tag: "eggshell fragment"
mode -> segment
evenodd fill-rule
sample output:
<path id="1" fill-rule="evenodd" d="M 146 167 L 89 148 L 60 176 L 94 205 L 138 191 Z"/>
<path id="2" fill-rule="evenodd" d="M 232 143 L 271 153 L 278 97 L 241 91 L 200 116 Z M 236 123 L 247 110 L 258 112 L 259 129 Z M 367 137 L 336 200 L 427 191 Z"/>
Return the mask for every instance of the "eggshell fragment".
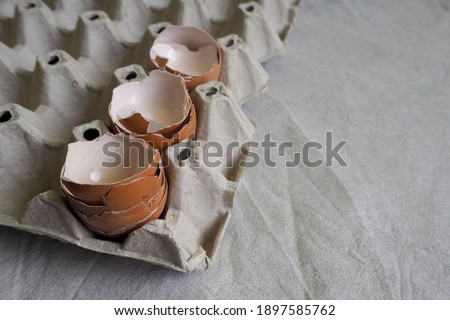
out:
<path id="1" fill-rule="evenodd" d="M 109 208 L 115 211 L 125 210 L 129 208 L 140 201 L 144 201 L 149 199 L 153 196 L 158 193 L 162 186 L 162 181 L 165 176 L 161 174 L 158 176 L 149 176 L 138 179 L 128 183 L 121 184 L 111 189 L 111 190 L 103 199 L 104 204 Z"/>
<path id="2" fill-rule="evenodd" d="M 161 175 L 157 176 L 148 176 L 137 179 L 129 183 L 124 183 L 110 189 L 106 196 L 101 197 L 103 205 L 92 206 L 79 201 L 70 194 L 64 186 L 62 186 L 70 206 L 74 209 L 84 213 L 86 216 L 99 215 L 108 211 L 123 211 L 133 207 L 136 203 L 143 202 L 150 199 L 161 189 L 165 175 Z"/>
<path id="3" fill-rule="evenodd" d="M 151 133 L 144 135 L 133 135 L 135 136 L 151 142 L 152 146 L 157 149 L 162 150 L 166 149 L 166 148 L 183 140 L 194 137 L 197 125 L 197 120 L 196 111 L 194 106 L 192 103 L 191 109 L 185 121 L 177 128 L 173 129 L 173 131 L 165 134 L 160 132 L 156 133 Z M 120 129 L 116 129 L 120 132 Z"/>
<path id="4" fill-rule="evenodd" d="M 149 150 L 149 153 L 140 155 L 138 148 L 129 148 L 129 166 L 123 161 L 120 165 L 109 168 L 103 165 L 103 162 L 111 162 L 112 159 L 106 155 L 103 149 L 113 143 L 119 147 L 113 149 L 117 154 L 122 155 L 121 160 L 125 160 L 123 156 L 124 154 L 124 141 L 123 136 L 109 134 L 105 134 L 96 141 L 80 142 L 69 144 L 65 164 L 61 173 L 61 182 L 64 186 L 75 199 L 84 203 L 92 205 L 103 205 L 102 198 L 108 194 L 113 186 L 119 183 L 127 183 L 146 176 L 153 176 L 157 170 L 160 159 L 160 154 L 157 150 L 149 149 L 143 140 L 137 139 L 130 140 L 130 143 L 138 144 L 142 146 L 141 150 Z M 152 160 L 148 159 L 152 156 Z M 140 159 L 143 163 L 139 163 Z"/>
<path id="5" fill-rule="evenodd" d="M 155 197 L 149 200 L 147 204 L 142 202 L 135 206 L 124 211 L 119 212 L 109 211 L 99 215 L 87 216 L 80 211 L 74 210 L 78 216 L 85 224 L 88 228 L 97 233 L 109 237 L 118 237 L 137 229 L 152 220 L 158 219 L 164 209 L 167 199 L 167 186 L 165 182 L 161 189 Z"/>
<path id="6" fill-rule="evenodd" d="M 69 203 L 80 220 L 90 229 L 99 234 L 110 237 L 117 237 L 128 233 L 138 228 L 150 220 L 158 218 L 164 209 L 167 197 L 168 188 L 164 170 L 160 166 L 160 154 L 141 139 L 130 138 L 123 135 L 107 134 L 94 141 L 80 142 L 69 145 L 66 161 L 61 173 L 61 185 Z M 109 149 L 104 150 L 108 143 L 114 143 L 115 151 L 121 156 L 120 161 L 111 166 L 106 166 L 104 162 L 110 160 L 107 156 Z"/>
<path id="7" fill-rule="evenodd" d="M 197 121 L 195 108 L 185 86 L 183 78 L 158 70 L 154 70 L 143 81 L 124 84 L 115 88 L 109 109 L 110 119 L 112 130 L 116 133 L 125 133 L 137 138 L 141 138 L 147 141 L 155 148 L 162 150 L 175 143 L 195 136 Z"/>
<path id="8" fill-rule="evenodd" d="M 107 211 L 108 211 L 108 207 L 104 205 L 92 206 L 79 201 L 67 192 L 64 186 L 62 186 L 70 207 L 77 211 L 82 212 L 87 216 L 98 215 L 99 215 Z"/>
<path id="9" fill-rule="evenodd" d="M 160 69 L 181 76 L 186 80 L 186 87 L 190 91 L 199 85 L 214 80 L 218 80 L 220 75 L 222 63 L 222 55 L 221 50 L 216 40 L 206 32 L 196 27 L 182 26 L 169 26 L 156 38 L 153 45 L 150 50 L 149 70 Z"/>

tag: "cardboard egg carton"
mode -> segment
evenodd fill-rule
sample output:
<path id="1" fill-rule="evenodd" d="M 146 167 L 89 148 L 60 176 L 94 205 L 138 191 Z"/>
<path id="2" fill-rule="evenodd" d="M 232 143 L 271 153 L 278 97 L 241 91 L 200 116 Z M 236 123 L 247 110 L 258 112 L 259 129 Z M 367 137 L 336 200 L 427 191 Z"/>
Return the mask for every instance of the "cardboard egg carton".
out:
<path id="1" fill-rule="evenodd" d="M 250 2 L 239 0 L 56 0 L 37 1 L 4 0 L 0 2 L 0 162 L 0 224 L 55 238 L 95 251 L 142 260 L 181 271 L 189 271 L 207 268 L 214 256 L 232 212 L 233 200 L 242 171 L 238 164 L 246 155 L 232 157 L 233 167 L 211 168 L 193 165 L 201 159 L 201 148 L 196 148 L 193 141 L 185 141 L 164 151 L 163 156 L 168 165 L 166 169 L 170 190 L 169 199 L 163 219 L 156 220 L 135 231 L 121 241 L 105 240 L 95 235 L 76 219 L 59 190 L 59 176 L 67 145 L 71 141 L 91 140 L 109 131 L 107 124 L 107 111 L 113 88 L 120 84 L 142 79 L 146 76 L 149 50 L 154 40 L 162 30 L 170 24 L 193 25 L 204 29 L 217 38 L 223 53 L 224 62 L 220 80 L 199 86 L 191 94 L 198 113 L 197 142 L 203 144 L 208 141 L 217 141 L 224 145 L 233 141 L 244 143 L 252 139 L 255 129 L 240 107 L 244 102 L 266 90 L 268 77 L 260 63 L 283 51 L 285 38 L 294 18 L 299 0 L 262 0 Z"/>

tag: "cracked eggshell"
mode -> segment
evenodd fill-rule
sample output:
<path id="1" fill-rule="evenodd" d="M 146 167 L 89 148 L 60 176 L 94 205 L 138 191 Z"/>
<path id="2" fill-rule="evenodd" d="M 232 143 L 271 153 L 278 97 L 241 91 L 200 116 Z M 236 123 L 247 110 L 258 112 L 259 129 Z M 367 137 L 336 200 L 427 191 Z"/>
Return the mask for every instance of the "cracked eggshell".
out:
<path id="1" fill-rule="evenodd" d="M 61 185 L 70 205 L 77 216 L 88 228 L 94 232 L 107 237 L 117 237 L 128 233 L 140 227 L 151 220 L 159 218 L 165 207 L 168 190 L 164 169 L 160 167 L 160 154 L 149 146 L 141 139 L 134 139 L 129 141 L 129 166 L 125 166 L 125 139 L 130 139 L 123 135 L 115 135 L 107 134 L 95 141 L 74 143 L 67 153 L 65 166 L 62 171 L 61 178 Z M 120 164 L 112 168 L 103 167 L 103 161 L 108 161 L 104 147 L 108 142 L 113 142 L 115 147 L 121 156 Z M 143 146 L 139 153 L 136 142 Z M 96 204 L 84 202 L 87 198 Z M 78 187 L 70 189 L 72 183 Z M 95 193 L 91 195 L 86 189 Z M 148 157 L 152 158 L 149 165 Z M 83 199 L 78 198 L 81 194 Z"/>
<path id="2" fill-rule="evenodd" d="M 137 138 L 142 138 L 158 149 L 164 149 L 171 145 L 183 140 L 194 137 L 197 125 L 197 119 L 195 107 L 186 89 L 183 78 L 158 70 L 154 70 L 144 80 L 121 85 L 114 89 L 109 111 L 112 130 L 117 133 L 125 133 Z"/>
<path id="3" fill-rule="evenodd" d="M 106 212 L 100 215 L 86 216 L 81 211 L 74 210 L 77 215 L 90 230 L 105 237 L 119 237 L 129 233 L 141 227 L 150 221 L 158 219 L 164 210 L 167 200 L 168 190 L 166 181 L 164 183 L 160 190 L 155 197 L 149 200 L 147 204 L 141 203 L 125 211 L 119 212 Z"/>
<path id="4" fill-rule="evenodd" d="M 129 183 L 147 176 L 154 176 L 157 171 L 160 160 L 160 156 L 159 151 L 155 150 L 150 147 L 141 139 L 130 138 L 130 143 L 142 145 L 141 151 L 145 149 L 146 153 L 139 152 L 139 148 L 129 148 L 129 165 L 126 166 L 124 160 L 124 141 L 129 138 L 122 135 L 113 135 L 108 133 L 96 140 L 85 142 L 78 142 L 69 144 L 65 163 L 61 173 L 61 183 L 66 194 L 79 202 L 93 206 L 104 206 L 103 198 L 106 197 L 113 187 L 123 184 Z M 112 161 L 111 156 L 108 156 L 103 149 L 106 148 L 108 143 L 115 147 L 116 154 L 121 156 L 119 165 L 109 168 L 105 167 L 103 163 Z M 141 159 L 144 165 L 138 165 Z M 153 158 L 149 162 L 149 157 Z"/>
<path id="5" fill-rule="evenodd" d="M 111 189 L 111 190 L 103 199 L 104 204 L 112 211 L 119 211 L 126 210 L 134 205 L 134 204 L 148 200 L 155 196 L 162 187 L 164 178 L 164 174 L 161 174 L 153 176 L 147 176 L 128 183 L 121 184 Z"/>
<path id="6" fill-rule="evenodd" d="M 79 201 L 71 195 L 63 185 L 62 186 L 64 192 L 71 207 L 87 216 L 100 215 L 109 211 L 124 211 L 134 206 L 140 202 L 144 202 L 153 198 L 159 192 L 163 185 L 165 177 L 164 178 L 163 170 L 161 175 L 150 176 L 146 176 L 135 180 L 129 183 L 124 183 L 112 188 L 107 195 L 102 198 L 103 205 L 92 206 Z"/>
<path id="7" fill-rule="evenodd" d="M 151 132 L 165 132 L 173 130 L 183 122 L 189 110 L 188 102 L 188 94 L 184 83 L 183 78 L 157 70 L 150 73 L 146 78 L 141 81 L 136 81 L 120 85 L 114 89 L 110 109 L 111 120 L 119 127 L 123 130 L 139 134 L 145 134 Z"/>
<path id="8" fill-rule="evenodd" d="M 169 146 L 177 143 L 184 140 L 189 139 L 194 139 L 197 125 L 197 120 L 196 111 L 193 103 L 191 106 L 191 110 L 183 123 L 171 133 L 166 134 L 158 133 L 150 133 L 145 135 L 141 135 L 137 136 L 147 141 L 151 141 L 153 147 L 160 150 L 164 150 Z"/>
<path id="9" fill-rule="evenodd" d="M 203 30 L 196 27 L 186 26 L 168 26 L 155 40 L 150 50 L 149 70 L 160 69 L 181 76 L 186 80 L 186 87 L 190 91 L 199 85 L 207 82 L 219 79 L 222 65 L 222 53 L 217 41 L 213 37 Z"/>
<path id="10" fill-rule="evenodd" d="M 64 186 L 62 186 L 67 200 L 69 204 L 72 209 L 78 212 L 81 212 L 87 216 L 98 215 L 108 211 L 108 207 L 104 205 L 100 205 L 96 206 L 88 205 L 84 203 L 79 201 L 67 192 Z"/>

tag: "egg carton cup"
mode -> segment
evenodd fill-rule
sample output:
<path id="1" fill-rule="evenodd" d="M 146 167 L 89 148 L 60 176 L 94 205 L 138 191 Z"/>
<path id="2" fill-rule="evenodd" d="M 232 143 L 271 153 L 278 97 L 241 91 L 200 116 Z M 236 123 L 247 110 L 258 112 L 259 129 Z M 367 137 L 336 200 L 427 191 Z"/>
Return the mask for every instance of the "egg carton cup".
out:
<path id="1" fill-rule="evenodd" d="M 210 168 L 201 164 L 202 148 L 196 147 L 215 140 L 223 145 L 233 142 L 244 144 L 252 139 L 255 128 L 240 107 L 244 102 L 267 90 L 268 76 L 260 63 L 283 51 L 285 39 L 294 18 L 300 0 L 262 0 L 251 2 L 236 0 L 61 0 L 33 1 L 5 0 L 0 3 L 0 224 L 61 240 L 94 251 L 141 260 L 185 272 L 207 268 L 213 259 L 232 214 L 233 201 L 242 172 L 239 162 L 245 160 L 246 154 L 230 155 L 233 166 Z M 198 114 L 196 141 L 184 141 L 165 150 L 163 154 L 170 191 L 165 213 L 161 219 L 151 222 L 119 241 L 107 240 L 93 234 L 75 217 L 61 193 L 59 179 L 68 142 L 91 140 L 109 131 L 107 110 L 114 88 L 119 84 L 141 80 L 147 75 L 149 49 L 159 33 L 170 24 L 198 26 L 217 38 L 223 54 L 223 67 L 220 79 L 197 87 L 191 94 Z"/>

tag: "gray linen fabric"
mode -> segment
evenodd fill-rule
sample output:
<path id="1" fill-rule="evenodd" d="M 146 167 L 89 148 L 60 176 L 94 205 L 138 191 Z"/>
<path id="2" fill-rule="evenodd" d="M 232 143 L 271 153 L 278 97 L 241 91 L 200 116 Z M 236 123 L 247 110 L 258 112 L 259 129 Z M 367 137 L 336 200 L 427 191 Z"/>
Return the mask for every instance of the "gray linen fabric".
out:
<path id="1" fill-rule="evenodd" d="M 450 0 L 349 1 L 304 0 L 289 39 L 286 53 L 265 63 L 271 79 L 269 92 L 247 103 L 244 110 L 258 126 L 256 141 L 261 141 L 269 131 L 275 141 L 294 141 L 295 150 L 289 150 L 285 157 L 275 158 L 278 165 L 276 169 L 263 165 L 247 170 L 238 191 L 233 218 L 212 267 L 206 271 L 183 274 L 140 262 L 94 253 L 53 240 L 6 228 L 0 228 L 0 298 L 161 299 L 434 299 L 450 298 L 450 144 Z M 341 154 L 350 167 L 331 166 L 313 169 L 302 166 L 286 169 L 284 163 L 308 141 L 324 142 L 326 131 L 333 132 L 335 141 L 348 140 Z M 323 150 L 310 156 L 324 158 Z"/>

